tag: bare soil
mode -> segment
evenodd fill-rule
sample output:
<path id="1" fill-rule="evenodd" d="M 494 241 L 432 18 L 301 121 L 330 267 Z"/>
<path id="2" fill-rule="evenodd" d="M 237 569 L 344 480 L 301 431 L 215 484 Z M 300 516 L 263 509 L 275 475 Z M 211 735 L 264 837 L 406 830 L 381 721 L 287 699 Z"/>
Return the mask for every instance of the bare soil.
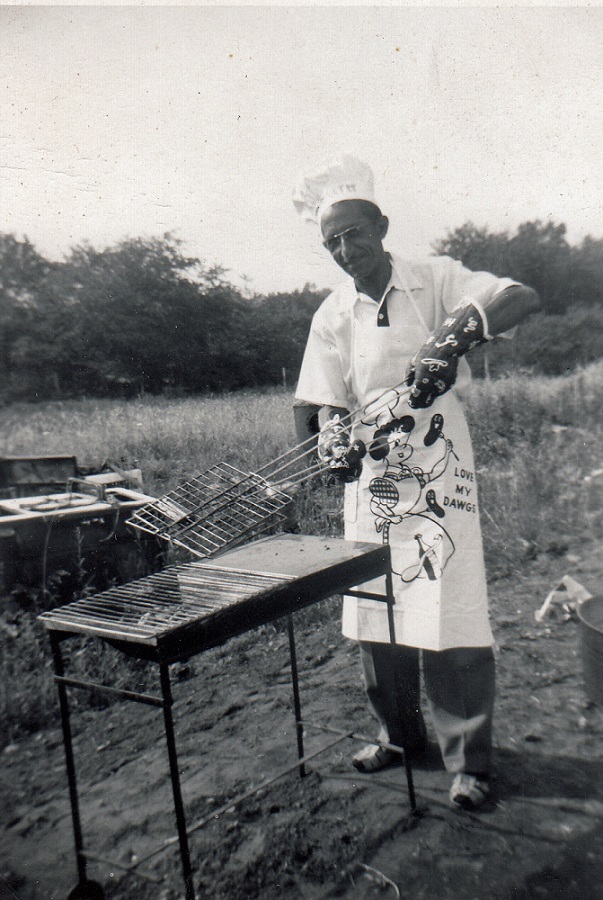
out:
<path id="1" fill-rule="evenodd" d="M 210 813 L 296 761 L 296 744 L 292 710 L 287 632 L 277 624 L 236 640 L 175 669 L 175 706 L 183 788 L 189 824 L 208 816 L 209 822 L 190 836 L 196 895 L 221 900 L 248 898 L 307 900 L 332 897 L 479 900 L 531 900 L 541 898 L 593 900 L 603 898 L 603 712 L 589 700 L 583 683 L 578 621 L 557 616 L 538 625 L 533 616 L 549 591 L 568 573 L 596 595 L 603 570 L 602 544 L 585 542 L 526 561 L 522 575 L 491 584 L 491 607 L 498 648 L 495 796 L 479 813 L 458 812 L 448 804 L 449 781 L 436 746 L 413 768 L 420 814 L 411 817 L 403 767 L 364 777 L 354 771 L 349 760 L 358 745 L 349 739 L 312 759 L 302 780 L 295 769 L 217 818 Z M 120 701 L 104 709 L 77 711 L 73 719 L 84 835 L 87 847 L 115 863 L 89 862 L 88 873 L 113 900 L 179 900 L 183 893 L 177 845 L 168 846 L 141 866 L 155 881 L 122 871 L 115 865 L 144 857 L 176 833 L 160 711 Z M 77 881 L 62 740 L 58 725 L 6 748 L 2 757 L 0 898 L 6 900 L 64 900 Z M 375 731 L 363 694 L 356 648 L 339 635 L 337 599 L 299 616 L 297 633 L 304 720 L 371 735 Z M 309 752 L 331 741 L 333 736 L 308 728 L 305 748 Z"/>

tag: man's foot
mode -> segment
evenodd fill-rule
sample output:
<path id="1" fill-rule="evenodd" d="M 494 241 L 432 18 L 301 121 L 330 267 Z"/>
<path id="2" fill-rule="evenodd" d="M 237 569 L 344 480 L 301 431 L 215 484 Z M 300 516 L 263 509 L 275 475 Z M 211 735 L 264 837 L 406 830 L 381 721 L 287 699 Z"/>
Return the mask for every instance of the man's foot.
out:
<path id="1" fill-rule="evenodd" d="M 368 744 L 353 757 L 352 761 L 355 768 L 359 771 L 365 773 L 370 773 L 382 770 L 391 766 L 401 764 L 403 760 L 403 755 L 386 748 L 378 745 Z"/>
<path id="2" fill-rule="evenodd" d="M 399 765 L 403 763 L 404 758 L 403 754 L 394 751 L 380 745 L 371 744 L 367 745 L 353 757 L 352 761 L 355 768 L 362 772 L 367 773 L 378 771 L 394 765 Z M 427 737 L 424 739 L 407 748 L 408 758 L 411 759 L 427 751 L 429 747 Z M 392 743 L 398 743 L 393 740 Z"/>
<path id="3" fill-rule="evenodd" d="M 450 799 L 453 804 L 465 810 L 474 810 L 481 806 L 490 796 L 490 786 L 488 780 L 477 776 L 464 773 L 458 773 L 454 779 L 450 791 Z"/>

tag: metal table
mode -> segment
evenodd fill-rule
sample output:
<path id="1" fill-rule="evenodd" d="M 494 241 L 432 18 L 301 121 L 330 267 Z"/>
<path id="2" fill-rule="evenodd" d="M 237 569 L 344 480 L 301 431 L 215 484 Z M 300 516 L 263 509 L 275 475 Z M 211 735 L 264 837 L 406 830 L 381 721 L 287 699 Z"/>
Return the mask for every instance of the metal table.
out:
<path id="1" fill-rule="evenodd" d="M 179 843 L 186 900 L 195 900 L 188 835 L 211 818 L 297 767 L 303 777 L 307 760 L 347 738 L 367 739 L 350 731 L 322 728 L 337 735 L 328 745 L 306 757 L 304 753 L 304 724 L 302 719 L 292 614 L 335 594 L 345 593 L 386 602 L 388 606 L 391 640 L 395 641 L 392 607 L 393 601 L 389 546 L 297 535 L 276 535 L 224 553 L 217 558 L 174 566 L 139 580 L 46 612 L 40 617 L 49 634 L 59 698 L 77 860 L 78 882 L 68 900 L 96 900 L 105 896 L 100 886 L 87 878 L 87 859 L 103 859 L 84 847 L 81 823 L 67 688 L 87 689 L 162 708 L 178 837 L 164 843 L 158 852 L 171 844 Z M 187 830 L 180 780 L 172 710 L 170 666 L 283 616 L 287 616 L 298 755 L 293 765 Z M 128 656 L 158 664 L 161 696 L 129 691 L 66 676 L 61 644 L 75 635 L 97 636 Z M 354 590 L 357 586 L 384 575 L 386 595 Z M 416 807 L 410 762 L 403 754 L 412 812 Z M 129 866 L 109 862 L 131 872 L 151 857 L 152 853 Z"/>

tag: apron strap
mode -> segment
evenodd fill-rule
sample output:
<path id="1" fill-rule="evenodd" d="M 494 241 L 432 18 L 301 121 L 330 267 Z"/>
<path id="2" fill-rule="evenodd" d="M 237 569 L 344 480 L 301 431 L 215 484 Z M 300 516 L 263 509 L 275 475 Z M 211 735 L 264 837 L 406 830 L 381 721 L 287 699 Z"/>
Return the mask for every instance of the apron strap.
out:
<path id="1" fill-rule="evenodd" d="M 428 327 L 424 317 L 419 306 L 415 300 L 412 293 L 409 288 L 406 278 L 403 275 L 403 285 L 404 291 L 418 318 L 424 329 L 426 337 L 430 337 L 431 331 Z"/>

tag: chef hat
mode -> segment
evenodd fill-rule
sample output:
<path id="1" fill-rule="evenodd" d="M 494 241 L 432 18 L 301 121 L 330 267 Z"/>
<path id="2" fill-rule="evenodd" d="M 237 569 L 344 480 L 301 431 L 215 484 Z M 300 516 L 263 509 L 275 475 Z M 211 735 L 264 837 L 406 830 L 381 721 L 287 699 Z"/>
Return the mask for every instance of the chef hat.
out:
<path id="1" fill-rule="evenodd" d="M 372 170 L 368 165 L 351 154 L 344 153 L 313 175 L 302 178 L 293 193 L 293 202 L 297 210 L 304 219 L 319 224 L 324 212 L 336 202 L 352 199 L 365 200 L 377 205 L 374 190 L 374 178 Z"/>

